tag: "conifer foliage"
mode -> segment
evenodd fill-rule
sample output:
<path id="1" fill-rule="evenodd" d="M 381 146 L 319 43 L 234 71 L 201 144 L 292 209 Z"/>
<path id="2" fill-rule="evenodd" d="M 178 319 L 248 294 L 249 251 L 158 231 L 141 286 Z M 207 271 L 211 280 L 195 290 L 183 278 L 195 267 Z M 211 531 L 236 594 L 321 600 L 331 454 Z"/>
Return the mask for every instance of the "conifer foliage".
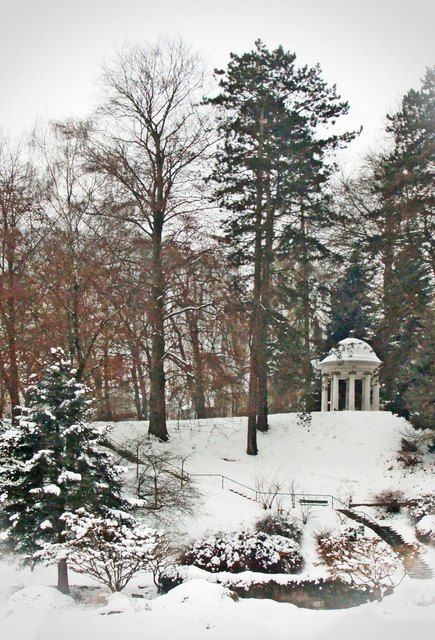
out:
<path id="1" fill-rule="evenodd" d="M 348 337 L 352 330 L 357 338 L 367 340 L 373 333 L 375 311 L 372 301 L 374 297 L 370 285 L 370 274 L 369 269 L 358 249 L 354 249 L 344 272 L 337 282 L 331 292 L 330 315 L 330 320 L 328 328 L 328 336 L 327 347 L 331 348 L 341 340 Z"/>
<path id="2" fill-rule="evenodd" d="M 267 342 L 273 308 L 272 295 L 275 257 L 277 249 L 287 253 L 290 244 L 299 273 L 297 279 L 302 281 L 298 297 L 304 306 L 304 340 L 306 377 L 310 378 L 310 303 L 309 288 L 312 277 L 310 262 L 314 254 L 319 255 L 319 243 L 309 236 L 306 229 L 318 222 L 323 200 L 323 188 L 335 167 L 331 157 L 338 148 L 344 146 L 355 137 L 355 133 L 321 136 L 320 129 L 326 129 L 349 110 L 347 103 L 341 100 L 334 86 L 330 87 L 322 80 L 320 67 L 297 67 L 295 54 L 285 51 L 281 46 L 270 52 L 259 39 L 254 50 L 239 56 L 233 53 L 226 71 L 219 71 L 221 93 L 209 102 L 220 109 L 218 127 L 223 141 L 218 149 L 213 176 L 218 204 L 231 213 L 224 227 L 236 262 L 250 265 L 252 271 L 251 332 L 249 375 L 247 454 L 257 454 L 256 430 L 266 431 L 268 427 Z"/>
<path id="3" fill-rule="evenodd" d="M 8 548 L 24 555 L 25 562 L 35 562 L 43 548 L 48 544 L 61 544 L 65 538 L 63 514 L 83 508 L 97 514 L 104 514 L 110 509 L 122 508 L 120 477 L 110 455 L 101 449 L 104 430 L 84 422 L 89 402 L 86 398 L 87 388 L 76 380 L 76 371 L 61 349 L 52 349 L 51 357 L 41 381 L 34 384 L 27 389 L 28 406 L 21 409 L 17 426 L 6 430 L 4 426 L 0 447 L 1 474 L 0 487 L 1 502 L 0 521 L 3 542 Z M 69 589 L 66 561 L 61 559 L 58 564 L 58 589 L 67 593 Z"/>
<path id="4" fill-rule="evenodd" d="M 435 288 L 435 193 L 434 184 L 435 140 L 435 67 L 428 68 L 418 91 L 412 89 L 403 97 L 400 111 L 388 117 L 389 125 L 386 131 L 391 135 L 393 146 L 391 152 L 381 156 L 375 171 L 374 190 L 379 199 L 379 207 L 373 216 L 382 232 L 378 241 L 382 256 L 383 270 L 383 307 L 384 315 L 379 332 L 382 346 L 379 352 L 383 361 L 384 399 L 389 409 L 412 420 L 419 427 L 434 427 L 433 396 L 426 408 L 421 401 L 433 387 L 433 369 L 430 365 L 434 316 L 433 307 Z"/>

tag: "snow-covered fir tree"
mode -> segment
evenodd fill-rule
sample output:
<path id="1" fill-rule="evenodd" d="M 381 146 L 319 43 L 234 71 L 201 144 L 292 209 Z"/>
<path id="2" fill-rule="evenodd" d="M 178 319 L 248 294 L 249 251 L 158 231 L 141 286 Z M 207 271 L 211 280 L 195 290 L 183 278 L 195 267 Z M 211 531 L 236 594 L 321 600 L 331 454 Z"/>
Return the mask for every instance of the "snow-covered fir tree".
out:
<path id="1" fill-rule="evenodd" d="M 61 349 L 52 349 L 51 357 L 41 381 L 30 386 L 26 391 L 27 407 L 21 408 L 16 427 L 5 429 L 0 444 L 0 523 L 3 543 L 9 549 L 23 555 L 25 561 L 33 563 L 38 560 L 41 550 L 48 544 L 61 544 L 65 538 L 63 514 L 83 508 L 95 514 L 104 514 L 124 506 L 124 502 L 121 496 L 121 483 L 118 470 L 112 457 L 101 447 L 104 437 L 105 429 L 84 422 L 89 406 L 86 387 L 77 381 L 75 370 Z M 58 563 L 58 588 L 63 592 L 69 592 L 67 561 L 61 559 Z"/>

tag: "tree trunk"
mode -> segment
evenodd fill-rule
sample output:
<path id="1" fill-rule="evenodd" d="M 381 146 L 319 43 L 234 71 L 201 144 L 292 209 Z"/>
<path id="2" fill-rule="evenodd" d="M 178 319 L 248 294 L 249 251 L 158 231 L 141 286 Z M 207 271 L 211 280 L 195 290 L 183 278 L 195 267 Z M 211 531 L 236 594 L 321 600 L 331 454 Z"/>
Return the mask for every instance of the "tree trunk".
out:
<path id="1" fill-rule="evenodd" d="M 139 385 L 141 396 L 141 412 L 143 421 L 148 419 L 148 404 L 146 384 L 145 377 L 142 365 L 140 360 L 140 356 L 138 354 L 138 358 L 136 362 L 137 373 Z"/>
<path id="2" fill-rule="evenodd" d="M 92 374 L 92 378 L 94 383 L 93 388 L 95 401 L 98 408 L 97 411 L 96 418 L 94 419 L 101 420 L 105 420 L 104 408 L 103 393 L 103 384 L 101 372 L 101 364 L 93 368 Z"/>
<path id="3" fill-rule="evenodd" d="M 260 292 L 261 270 L 261 256 L 260 251 L 257 251 L 257 245 L 261 245 L 261 226 L 256 231 L 256 245 L 255 266 L 254 281 L 253 306 L 251 320 L 251 343 L 250 356 L 249 379 L 248 402 L 248 426 L 247 449 L 247 454 L 254 455 L 258 454 L 257 441 L 257 422 L 258 388 L 259 357 L 260 327 Z"/>
<path id="4" fill-rule="evenodd" d="M 397 335 L 397 319 L 400 312 L 398 308 L 397 285 L 394 266 L 397 247 L 397 221 L 396 214 L 390 203 L 386 205 L 383 233 L 384 237 L 383 257 L 383 298 L 382 302 L 384 315 L 381 327 L 380 335 L 381 341 L 380 350 L 383 361 L 382 374 L 384 385 L 384 395 L 385 399 L 392 401 L 395 396 L 396 391 L 394 379 L 395 378 L 394 371 L 395 367 L 394 356 L 394 351 L 392 352 L 390 346 L 390 341 Z"/>
<path id="5" fill-rule="evenodd" d="M 164 441 L 168 441 L 168 435 L 166 423 L 165 380 L 164 365 L 165 349 L 164 326 L 164 305 L 165 283 L 162 261 L 162 242 L 163 214 L 159 212 L 154 215 L 154 222 L 152 244 L 152 275 L 151 298 L 151 315 L 150 322 L 152 329 L 150 382 L 150 395 L 149 406 L 150 412 L 149 433 Z"/>
<path id="6" fill-rule="evenodd" d="M 19 393 L 19 380 L 16 339 L 17 331 L 17 324 L 16 301 L 13 293 L 15 286 L 15 281 L 14 274 L 10 269 L 9 276 L 9 289 L 10 293 L 7 300 L 8 315 L 8 319 L 5 327 L 7 334 L 9 367 L 8 376 L 8 388 L 11 404 L 11 410 L 12 424 L 16 424 L 17 418 L 19 411 L 20 400 Z"/>
<path id="7" fill-rule="evenodd" d="M 130 350 L 132 362 L 131 370 L 134 394 L 134 401 L 138 420 L 147 420 L 148 416 L 147 397 L 145 378 L 140 358 L 139 345 L 137 341 L 133 338 L 130 343 Z"/>
<path id="8" fill-rule="evenodd" d="M 131 374 L 133 386 L 134 398 L 134 402 L 136 411 L 137 421 L 143 420 L 140 394 L 136 369 L 135 363 L 133 360 L 131 368 Z"/>
<path id="9" fill-rule="evenodd" d="M 257 429 L 265 433 L 269 428 L 268 421 L 268 387 L 267 378 L 268 370 L 267 347 L 270 302 L 271 296 L 271 268 L 273 257 L 273 238 L 274 214 L 271 203 L 270 184 L 270 172 L 268 172 L 266 183 L 266 214 L 264 236 L 265 234 L 265 242 L 263 258 L 261 286 L 261 302 L 259 312 L 259 338 L 258 351 L 259 355 L 257 411 Z"/>
<path id="10" fill-rule="evenodd" d="M 259 114 L 259 123 L 258 166 L 256 172 L 256 213 L 255 217 L 254 270 L 253 303 L 251 321 L 251 342 L 249 376 L 247 454 L 254 455 L 258 453 L 256 432 L 257 428 L 259 360 L 259 353 L 261 333 L 261 291 L 262 269 L 262 241 L 263 233 L 262 224 L 263 202 L 263 169 L 262 165 L 264 136 L 264 108 L 262 107 Z"/>
<path id="11" fill-rule="evenodd" d="M 104 397 L 105 419 L 111 421 L 113 420 L 113 414 L 111 401 L 110 384 L 110 380 L 109 361 L 107 348 L 104 353 L 103 368 Z"/>
<path id="12" fill-rule="evenodd" d="M 304 388 L 303 409 L 304 412 L 310 412 L 312 408 L 312 383 L 311 344 L 310 336 L 311 322 L 310 287 L 309 278 L 310 268 L 306 239 L 306 219 L 304 214 L 303 203 L 301 203 L 301 213 L 300 224 L 302 255 L 302 303 L 303 325 L 304 358 L 303 367 Z"/>
<path id="13" fill-rule="evenodd" d="M 195 377 L 193 392 L 193 399 L 196 417 L 199 419 L 207 417 L 206 412 L 205 390 L 204 375 L 204 367 L 203 358 L 201 353 L 198 323 L 198 319 L 195 313 L 187 312 L 186 314 L 191 342 Z"/>
<path id="14" fill-rule="evenodd" d="M 5 390 L 3 385 L 0 385 L 0 420 L 2 420 L 4 416 L 5 398 Z"/>
<path id="15" fill-rule="evenodd" d="M 71 341 L 72 359 L 76 366 L 77 372 L 76 377 L 79 382 L 83 380 L 86 364 L 86 360 L 84 356 L 81 333 L 80 305 L 81 289 L 80 285 L 74 278 L 74 282 L 72 286 L 71 297 L 71 301 L 72 307 L 70 320 L 71 322 Z M 71 268 L 75 269 L 75 265 Z"/>
<path id="16" fill-rule="evenodd" d="M 67 563 L 65 559 L 59 560 L 57 565 L 58 573 L 58 579 L 57 588 L 61 593 L 66 594 L 70 593 L 69 581 L 68 576 L 68 568 Z"/>
<path id="17" fill-rule="evenodd" d="M 264 107 L 261 107 L 258 121 L 259 129 L 256 180 L 256 204 L 254 258 L 254 273 L 253 304 L 251 322 L 251 342 L 248 403 L 248 440 L 247 453 L 254 456 L 258 453 L 256 433 L 258 422 L 258 390 L 259 379 L 262 318 L 261 303 L 263 254 L 262 249 L 263 231 L 262 227 L 263 209 L 263 168 L 264 124 Z"/>

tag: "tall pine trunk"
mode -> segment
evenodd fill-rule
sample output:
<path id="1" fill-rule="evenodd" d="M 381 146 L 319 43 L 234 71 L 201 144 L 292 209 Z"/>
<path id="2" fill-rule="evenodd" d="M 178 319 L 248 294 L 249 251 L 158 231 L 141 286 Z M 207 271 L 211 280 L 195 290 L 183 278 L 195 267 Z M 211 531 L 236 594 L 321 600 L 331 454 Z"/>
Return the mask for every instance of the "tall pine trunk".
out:
<path id="1" fill-rule="evenodd" d="M 262 253 L 263 235 L 262 223 L 263 215 L 263 168 L 264 122 L 264 107 L 260 107 L 258 123 L 259 129 L 256 177 L 256 194 L 254 256 L 254 279 L 251 322 L 251 342 L 249 372 L 248 411 L 247 455 L 257 455 L 258 451 L 257 442 L 258 397 L 258 391 L 261 339 L 262 332 L 261 295 L 262 267 L 263 257 Z"/>
<path id="2" fill-rule="evenodd" d="M 263 432 L 267 431 L 269 427 L 268 422 L 268 368 L 267 347 L 269 315 L 271 296 L 271 271 L 273 256 L 273 238 L 274 214 L 271 202 L 271 195 L 270 172 L 268 172 L 266 183 L 266 213 L 264 235 L 265 240 L 264 245 L 261 284 L 261 296 L 259 314 L 259 338 L 258 351 L 259 355 L 258 382 L 257 413 L 257 429 Z"/>
<path id="3" fill-rule="evenodd" d="M 261 216 L 261 210 L 257 216 L 260 221 L 256 226 L 255 235 L 254 277 L 253 302 L 251 320 L 251 341 L 249 369 L 248 411 L 247 455 L 255 455 L 258 453 L 257 442 L 257 421 L 258 399 L 259 355 L 261 332 L 261 267 L 262 263 L 261 256 L 262 237 Z"/>
<path id="4" fill-rule="evenodd" d="M 383 320 L 381 326 L 380 336 L 381 340 L 380 353 L 383 360 L 382 374 L 384 385 L 383 391 L 385 399 L 391 402 L 395 400 L 396 395 L 395 372 L 396 365 L 394 356 L 395 352 L 391 350 L 390 341 L 397 335 L 398 327 L 398 319 L 402 311 L 398 308 L 399 300 L 397 293 L 397 285 L 395 271 L 395 262 L 398 240 L 398 221 L 391 203 L 386 203 L 383 236 L 383 297 L 382 301 L 383 309 Z"/>
<path id="5" fill-rule="evenodd" d="M 311 321 L 310 286 L 309 278 L 310 270 L 310 262 L 307 248 L 306 221 L 303 202 L 301 204 L 300 231 L 301 235 L 302 261 L 302 304 L 303 326 L 303 334 L 304 354 L 303 371 L 304 387 L 303 412 L 311 412 L 313 403 L 312 395 L 312 380 L 313 374 L 311 360 L 311 338 L 310 340 Z"/>
<path id="6" fill-rule="evenodd" d="M 251 347 L 249 371 L 248 409 L 247 453 L 249 455 L 257 455 L 258 451 L 257 442 L 257 405 L 258 383 L 258 370 L 259 366 L 258 359 L 259 329 L 259 298 L 257 301 L 254 296 L 251 320 Z"/>

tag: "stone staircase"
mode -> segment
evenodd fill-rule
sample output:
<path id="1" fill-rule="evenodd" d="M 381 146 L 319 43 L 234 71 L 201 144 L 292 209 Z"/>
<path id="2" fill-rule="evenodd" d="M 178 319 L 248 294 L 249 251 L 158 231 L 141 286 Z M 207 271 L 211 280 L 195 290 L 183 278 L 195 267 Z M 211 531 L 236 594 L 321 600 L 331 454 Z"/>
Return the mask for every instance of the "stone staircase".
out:
<path id="1" fill-rule="evenodd" d="M 256 502 L 256 499 L 253 497 L 249 496 L 244 493 L 241 492 L 234 489 L 228 488 L 229 491 L 235 494 L 251 501 Z"/>
<path id="2" fill-rule="evenodd" d="M 335 509 L 354 521 L 364 525 L 373 531 L 393 549 L 402 560 L 406 571 L 409 577 L 416 579 L 430 579 L 434 576 L 431 568 L 422 558 L 418 550 L 413 544 L 407 543 L 401 535 L 391 527 L 379 524 L 366 514 L 352 509 L 341 509 Z"/>

